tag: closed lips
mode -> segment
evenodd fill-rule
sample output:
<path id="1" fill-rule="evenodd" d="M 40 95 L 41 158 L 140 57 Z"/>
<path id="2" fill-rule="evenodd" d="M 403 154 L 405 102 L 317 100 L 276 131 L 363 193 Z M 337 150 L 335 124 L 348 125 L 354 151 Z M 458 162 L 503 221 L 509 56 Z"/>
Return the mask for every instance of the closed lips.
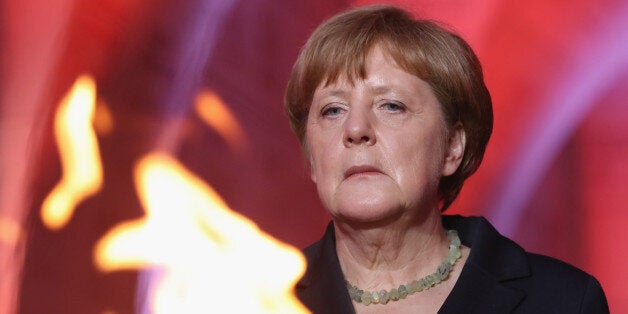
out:
<path id="1" fill-rule="evenodd" d="M 382 172 L 378 169 L 372 166 L 355 166 L 351 167 L 345 171 L 345 178 L 347 178 L 354 175 L 364 174 L 375 173 L 380 173 Z"/>

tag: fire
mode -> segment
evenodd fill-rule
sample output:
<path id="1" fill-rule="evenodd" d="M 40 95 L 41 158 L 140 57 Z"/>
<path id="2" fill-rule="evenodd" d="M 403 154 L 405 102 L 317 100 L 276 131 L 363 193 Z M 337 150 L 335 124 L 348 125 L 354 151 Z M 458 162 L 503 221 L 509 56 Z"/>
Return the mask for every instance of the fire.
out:
<path id="1" fill-rule="evenodd" d="M 103 179 L 102 168 L 97 140 L 92 124 L 96 94 L 96 88 L 94 80 L 90 76 L 84 75 L 78 78 L 71 89 L 62 100 L 55 116 L 54 126 L 63 170 L 62 178 L 46 198 L 43 203 L 41 211 L 42 220 L 47 227 L 54 230 L 64 227 L 71 217 L 78 203 L 98 192 L 101 188 Z"/>
<path id="2" fill-rule="evenodd" d="M 295 297 L 293 287 L 305 269 L 305 260 L 298 250 L 279 241 L 264 233 L 250 220 L 230 210 L 218 194 L 211 187 L 191 173 L 175 160 L 167 155 L 155 153 L 141 159 L 135 169 L 136 188 L 147 215 L 140 220 L 120 224 L 103 237 L 96 246 L 95 259 L 97 266 L 103 271 L 144 268 L 158 269 L 162 275 L 152 293 L 152 313 L 307 313 L 306 309 Z"/>
<path id="3" fill-rule="evenodd" d="M 220 97 L 212 91 L 204 90 L 197 95 L 195 102 L 195 110 L 200 119 L 219 133 L 220 136 L 235 150 L 241 150 L 246 144 L 245 134 L 237 120 L 236 116 L 231 111 L 224 103 Z"/>
<path id="4" fill-rule="evenodd" d="M 295 297 L 293 288 L 305 268 L 305 260 L 298 250 L 271 237 L 260 230 L 251 220 L 230 210 L 224 200 L 208 185 L 167 154 L 153 153 L 140 160 L 136 166 L 134 176 L 137 191 L 147 215 L 139 220 L 119 224 L 99 241 L 95 248 L 94 257 L 97 267 L 104 272 L 128 269 L 149 269 L 158 274 L 148 292 L 152 313 L 205 313 L 209 312 L 258 313 L 306 313 L 307 309 Z M 43 223 L 51 229 L 59 229 L 67 224 L 78 203 L 98 192 L 102 186 L 103 174 L 98 145 L 93 125 L 103 134 L 109 134 L 114 126 L 112 116 L 104 102 L 95 109 L 96 91 L 95 81 L 90 77 L 85 75 L 78 78 L 61 103 L 55 117 L 55 134 L 60 153 L 63 172 L 61 179 L 44 201 L 41 212 Z M 245 136 L 235 117 L 214 93 L 201 92 L 196 103 L 196 110 L 200 117 L 211 126 L 232 146 L 239 149 L 245 144 Z M 14 241 L 20 232 L 8 222 L 0 219 L 3 241 Z"/>

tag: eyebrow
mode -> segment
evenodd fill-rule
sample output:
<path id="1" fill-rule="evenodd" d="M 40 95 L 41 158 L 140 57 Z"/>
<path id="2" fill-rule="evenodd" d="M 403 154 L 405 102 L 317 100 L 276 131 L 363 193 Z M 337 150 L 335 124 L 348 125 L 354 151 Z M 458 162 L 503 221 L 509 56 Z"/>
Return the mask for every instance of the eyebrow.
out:
<path id="1" fill-rule="evenodd" d="M 334 88 L 324 91 L 323 94 L 325 96 L 344 96 L 348 94 L 350 94 L 350 90 L 341 88 Z M 377 94 L 382 94 L 387 93 L 393 90 L 393 88 L 387 85 L 378 85 L 380 86 L 368 87 L 369 92 L 370 92 Z"/>
<path id="2" fill-rule="evenodd" d="M 351 92 L 345 89 L 338 88 L 334 88 L 332 89 L 326 90 L 322 92 L 321 96 L 326 97 L 332 96 L 333 97 L 342 97 L 347 95 Z"/>
<path id="3" fill-rule="evenodd" d="M 391 91 L 392 89 L 393 88 L 387 85 L 378 85 L 380 86 L 370 87 L 369 88 L 370 91 L 375 93 L 376 94 L 383 94 Z"/>

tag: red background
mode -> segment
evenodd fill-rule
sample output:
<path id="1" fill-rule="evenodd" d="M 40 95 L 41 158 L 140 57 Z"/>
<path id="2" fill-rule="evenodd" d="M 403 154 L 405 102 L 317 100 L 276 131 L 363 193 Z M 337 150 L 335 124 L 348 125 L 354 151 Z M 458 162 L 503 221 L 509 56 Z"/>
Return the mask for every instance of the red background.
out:
<path id="1" fill-rule="evenodd" d="M 156 148 L 165 148 L 217 190 L 233 208 L 254 220 L 264 231 L 301 248 L 319 237 L 329 217 L 320 205 L 303 163 L 299 146 L 282 111 L 283 92 L 292 63 L 310 32 L 325 18 L 352 5 L 368 4 L 372 1 L 173 1 L 63 0 L 54 2 L 40 1 L 7 1 L 2 3 L 0 137 L 0 212 L 3 226 L 19 226 L 19 239 L 1 238 L 1 263 L 0 312 L 18 308 L 20 313 L 100 313 L 107 310 L 123 313 L 133 312 L 137 277 L 134 272 L 97 273 L 90 258 L 95 241 L 119 222 L 140 217 L 143 213 L 132 185 L 132 166 L 139 157 Z M 503 234 L 510 236 L 528 250 L 560 258 L 596 275 L 606 292 L 612 313 L 628 312 L 626 258 L 628 183 L 628 106 L 628 2 L 619 0 L 523 1 L 416 0 L 383 2 L 401 5 L 420 17 L 444 21 L 466 38 L 481 59 L 494 104 L 495 128 L 483 166 L 469 181 L 448 213 L 487 216 Z M 102 192 L 80 204 L 68 226 L 56 233 L 45 228 L 37 215 L 43 199 L 59 179 L 61 168 L 52 133 L 51 119 L 59 100 L 79 74 L 87 72 L 97 77 L 98 97 L 110 107 L 114 120 L 114 132 L 98 137 L 106 176 Z M 242 124 L 248 144 L 244 150 L 236 151 L 195 116 L 191 106 L 197 91 L 207 87 L 221 96 Z"/>

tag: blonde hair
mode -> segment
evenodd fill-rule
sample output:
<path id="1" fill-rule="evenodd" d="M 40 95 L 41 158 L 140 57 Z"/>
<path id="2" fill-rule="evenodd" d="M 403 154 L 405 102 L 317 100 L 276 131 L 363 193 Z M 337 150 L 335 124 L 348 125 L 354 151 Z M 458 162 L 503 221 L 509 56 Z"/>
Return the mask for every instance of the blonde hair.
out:
<path id="1" fill-rule="evenodd" d="M 365 60 L 375 46 L 379 46 L 392 57 L 401 68 L 427 82 L 431 87 L 440 104 L 448 127 L 460 124 L 466 133 L 466 144 L 462 163 L 454 174 L 441 178 L 439 189 L 441 200 L 441 211 L 447 209 L 459 193 L 465 180 L 476 171 L 481 162 L 492 131 L 493 117 L 490 95 L 484 83 L 481 66 L 477 57 L 467 43 L 459 36 L 433 21 L 413 19 L 409 13 L 400 8 L 389 6 L 368 6 L 350 10 L 332 17 L 317 28 L 304 46 L 292 70 L 285 96 L 285 110 L 289 118 L 292 129 L 303 144 L 305 136 L 307 117 L 314 92 L 319 85 L 332 83 L 342 74 L 346 74 L 349 80 L 366 78 Z"/>

